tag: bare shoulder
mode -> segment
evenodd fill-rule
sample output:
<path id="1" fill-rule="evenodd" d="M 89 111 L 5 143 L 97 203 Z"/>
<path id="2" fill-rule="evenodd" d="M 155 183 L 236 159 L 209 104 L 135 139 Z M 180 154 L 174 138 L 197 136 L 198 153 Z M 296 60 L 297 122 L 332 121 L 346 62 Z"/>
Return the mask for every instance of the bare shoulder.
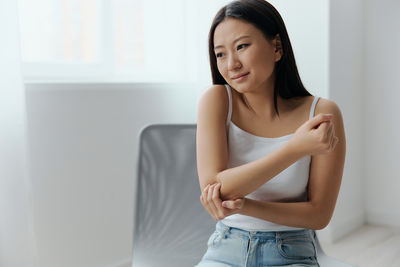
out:
<path id="1" fill-rule="evenodd" d="M 339 105 L 337 104 L 332 100 L 320 97 L 315 107 L 315 115 L 322 113 L 326 113 L 333 114 L 333 116 L 339 119 L 340 118 L 342 118 L 342 114 Z"/>
<path id="2" fill-rule="evenodd" d="M 205 90 L 201 96 L 200 101 L 228 101 L 227 91 L 225 86 L 224 85 L 216 84 L 212 84 L 206 91 Z"/>
<path id="3" fill-rule="evenodd" d="M 207 117 L 211 116 L 219 120 L 224 120 L 227 115 L 229 107 L 229 101 L 226 86 L 217 84 L 215 85 L 211 85 L 201 96 L 198 105 L 198 116 L 202 113 Z"/>
<path id="4" fill-rule="evenodd" d="M 332 121 L 334 125 L 335 130 L 335 134 L 343 141 L 345 141 L 345 134 L 343 116 L 340 108 L 339 105 L 332 100 L 320 97 L 320 98 L 317 103 L 315 108 L 315 112 L 314 116 L 315 116 L 322 113 L 325 114 L 332 114 L 333 116 Z"/>

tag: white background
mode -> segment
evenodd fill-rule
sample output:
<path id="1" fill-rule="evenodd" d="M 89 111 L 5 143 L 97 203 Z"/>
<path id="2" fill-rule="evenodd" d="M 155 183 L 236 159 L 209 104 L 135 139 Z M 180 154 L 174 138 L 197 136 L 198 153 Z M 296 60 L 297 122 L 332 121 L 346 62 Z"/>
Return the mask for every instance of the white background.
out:
<path id="1" fill-rule="evenodd" d="M 1 33 L 10 43 L 2 42 L 1 81 L 2 118 L 0 122 L 1 206 L 0 266 L 129 266 L 131 251 L 131 240 L 136 144 L 137 132 L 148 123 L 195 123 L 198 97 L 210 83 L 207 54 L 207 36 L 212 17 L 221 5 L 215 1 L 205 1 L 198 19 L 202 28 L 195 33 L 200 45 L 193 59 L 195 71 L 194 81 L 170 84 L 160 83 L 146 84 L 120 79 L 97 80 L 93 77 L 65 78 L 44 83 L 35 83 L 31 76 L 24 92 L 18 62 L 18 41 L 16 12 L 3 12 Z M 340 107 L 344 118 L 347 140 L 347 155 L 342 187 L 333 218 L 329 226 L 319 233 L 321 239 L 333 241 L 364 223 L 374 223 L 400 227 L 400 213 L 395 204 L 400 202 L 397 190 L 400 186 L 398 157 L 400 144 L 397 111 L 399 96 L 398 70 L 400 38 L 396 25 L 400 25 L 400 18 L 396 16 L 400 2 L 388 0 L 282 1 L 270 1 L 277 7 L 286 23 L 302 79 L 311 93 L 334 100 Z M 28 148 L 24 149 L 24 140 L 28 141 Z M 30 164 L 26 164 L 25 155 L 29 158 Z M 13 6 L 8 4 L 7 10 L 13 10 Z"/>

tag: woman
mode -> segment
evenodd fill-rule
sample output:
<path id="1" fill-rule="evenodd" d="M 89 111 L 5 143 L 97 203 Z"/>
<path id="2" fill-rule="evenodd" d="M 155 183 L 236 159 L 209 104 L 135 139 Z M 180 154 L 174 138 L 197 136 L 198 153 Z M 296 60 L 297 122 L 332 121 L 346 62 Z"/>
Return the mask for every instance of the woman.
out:
<path id="1" fill-rule="evenodd" d="M 282 18 L 272 5 L 262 0 L 243 0 L 232 2 L 222 8 L 214 18 L 209 34 L 209 53 L 213 84 L 201 97 L 199 102 L 197 128 L 197 163 L 201 193 L 200 201 L 209 214 L 217 220 L 216 230 L 209 238 L 207 251 L 198 266 L 301 266 L 319 266 L 316 256 L 314 231 L 326 227 L 332 216 L 340 187 L 345 159 L 345 133 L 340 108 L 331 100 L 312 96 L 304 87 L 299 76 L 289 38 Z"/>

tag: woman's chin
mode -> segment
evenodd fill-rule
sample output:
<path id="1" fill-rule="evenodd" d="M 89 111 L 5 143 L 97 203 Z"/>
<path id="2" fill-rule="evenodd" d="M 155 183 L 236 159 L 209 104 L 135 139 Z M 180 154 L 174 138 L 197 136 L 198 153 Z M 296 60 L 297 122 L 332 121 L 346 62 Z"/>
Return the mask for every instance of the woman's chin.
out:
<path id="1" fill-rule="evenodd" d="M 233 88 L 240 93 L 244 93 L 249 92 L 251 87 L 249 83 L 245 83 L 235 84 L 233 81 L 232 86 Z"/>

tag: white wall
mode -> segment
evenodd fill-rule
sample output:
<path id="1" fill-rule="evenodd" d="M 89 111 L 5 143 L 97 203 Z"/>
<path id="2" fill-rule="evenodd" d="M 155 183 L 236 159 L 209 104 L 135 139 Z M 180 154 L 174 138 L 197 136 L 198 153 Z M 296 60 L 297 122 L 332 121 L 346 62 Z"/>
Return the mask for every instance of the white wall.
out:
<path id="1" fill-rule="evenodd" d="M 398 79 L 400 56 L 400 32 L 398 28 L 400 21 L 398 14 L 400 7 L 400 2 L 391 0 L 369 0 L 365 1 L 357 0 L 337 0 L 331 1 L 330 54 L 330 97 L 340 104 L 344 115 L 348 149 L 342 190 L 337 205 L 344 208 L 337 209 L 329 227 L 331 227 L 331 239 L 335 240 L 354 228 L 364 220 L 367 223 L 400 227 L 400 212 L 395 203 L 400 203 L 400 198 L 398 191 L 400 186 L 398 157 L 400 150 L 400 142 L 398 138 L 400 129 L 397 123 L 397 107 L 400 96 L 400 83 Z"/>
<path id="2" fill-rule="evenodd" d="M 345 127 L 346 139 L 346 159 L 342 183 L 337 202 L 335 211 L 331 221 L 327 228 L 321 231 L 321 238 L 325 241 L 335 241 L 358 227 L 364 223 L 365 214 L 363 201 L 364 199 L 365 184 L 363 168 L 364 143 L 362 118 L 363 100 L 363 58 L 364 54 L 363 47 L 363 5 L 362 0 L 331 0 L 330 3 L 329 52 L 329 98 L 336 102 L 339 106 L 342 112 Z"/>
<path id="3" fill-rule="evenodd" d="M 131 250 L 135 168 L 137 134 L 142 127 L 149 123 L 195 123 L 196 103 L 195 87 L 189 84 L 164 86 L 156 85 L 142 85 L 110 84 L 106 85 L 86 84 L 64 85 L 27 85 L 27 96 L 28 126 L 32 166 L 31 171 L 39 261 L 37 266 L 80 267 L 99 266 L 129 266 Z"/>
<path id="4" fill-rule="evenodd" d="M 294 53 L 298 70 L 304 85 L 311 94 L 326 98 L 329 97 L 329 29 L 329 0 L 310 0 L 306 1 L 290 0 L 270 0 L 269 2 L 276 8 L 281 15 L 285 23 Z"/>
<path id="5" fill-rule="evenodd" d="M 364 68 L 365 72 L 364 93 L 364 107 L 363 111 L 365 144 L 365 177 L 366 187 L 365 202 L 367 221 L 373 223 L 400 227 L 400 210 L 398 206 L 400 199 L 399 189 L 400 185 L 400 142 L 399 138 L 400 134 L 399 114 L 400 86 L 399 76 L 400 46 L 400 1 L 388 0 L 366 0 L 365 5 L 365 54 Z"/>

